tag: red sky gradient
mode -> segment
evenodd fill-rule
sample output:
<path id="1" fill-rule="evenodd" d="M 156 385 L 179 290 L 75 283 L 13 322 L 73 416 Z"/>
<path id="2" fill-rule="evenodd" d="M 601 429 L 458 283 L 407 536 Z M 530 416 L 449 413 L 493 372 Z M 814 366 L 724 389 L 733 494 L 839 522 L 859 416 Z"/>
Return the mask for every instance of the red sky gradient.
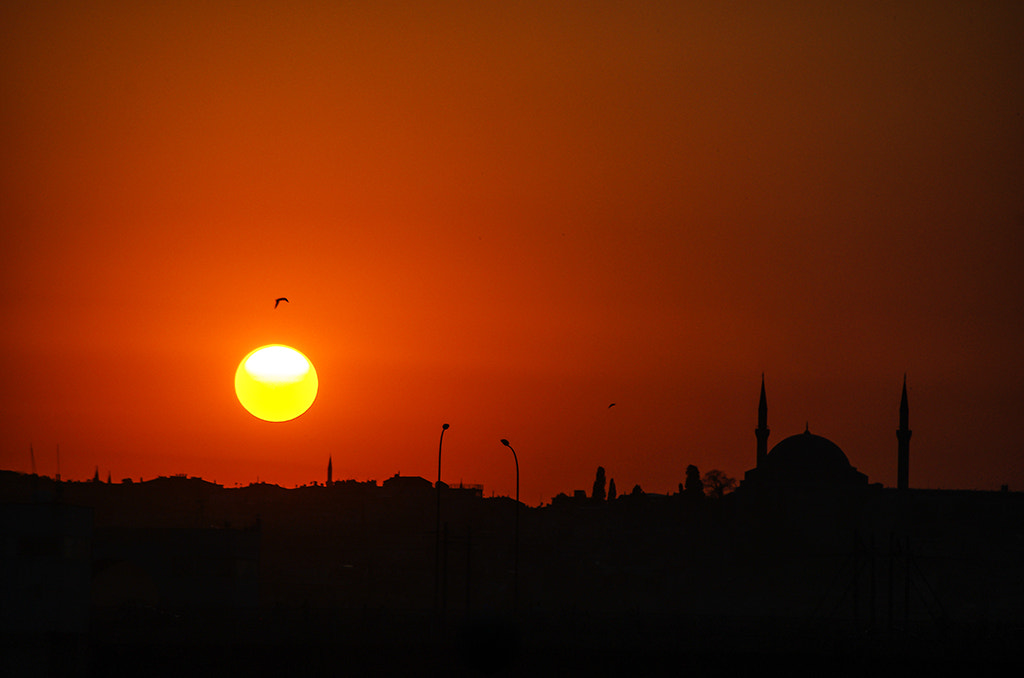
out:
<path id="1" fill-rule="evenodd" d="M 486 494 L 514 494 L 514 461 L 498 439 L 508 437 L 520 457 L 522 499 L 532 505 L 591 485 L 599 463 L 622 491 L 674 492 L 688 463 L 740 477 L 754 462 L 757 395 L 766 373 L 771 445 L 805 428 L 834 440 L 873 482 L 895 485 L 898 401 L 904 372 L 909 376 L 912 487 L 1024 489 L 1024 41 L 1024 4 L 1013 2 L 749 2 L 145 3 L 5 2 L 0 10 L 0 239 L 3 293 L 0 297 L 0 468 L 29 471 L 32 444 L 39 472 L 54 475 L 58 444 L 63 478 L 142 477 L 187 473 L 232 486 L 262 480 L 289 486 L 323 479 L 330 454 L 335 477 L 383 480 L 397 472 L 435 478 L 440 425 L 446 421 L 444 480 L 484 484 Z M 266 424 L 243 411 L 233 392 L 234 370 L 248 351 L 267 343 L 290 343 L 311 358 L 320 376 L 320 396 L 307 414 L 287 424 Z"/>

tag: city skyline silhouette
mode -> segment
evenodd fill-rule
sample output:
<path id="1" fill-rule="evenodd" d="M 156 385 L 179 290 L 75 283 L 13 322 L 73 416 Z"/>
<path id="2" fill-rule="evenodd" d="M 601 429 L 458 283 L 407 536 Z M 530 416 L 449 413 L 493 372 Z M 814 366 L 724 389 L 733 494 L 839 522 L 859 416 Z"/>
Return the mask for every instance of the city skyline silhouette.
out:
<path id="1" fill-rule="evenodd" d="M 1024 87 L 1024 3 L 999 3 L 581 2 L 376 2 L 0 3 L 0 318 L 0 467 L 4 653 L 38 674 L 332 674 L 534 675 L 576 673 L 659 674 L 718 669 L 719 650 L 740 673 L 769 664 L 862 674 L 901 665 L 936 671 L 1006 656 L 1019 640 L 1024 382 Z M 308 359 L 298 371 L 237 372 L 246 355 L 269 344 L 292 347 Z M 312 405 L 265 411 L 286 383 L 301 384 Z"/>
<path id="2" fill-rule="evenodd" d="M 679 480 L 662 473 L 677 457 L 736 477 L 745 471 L 751 375 L 767 373 L 777 406 L 772 427 L 780 435 L 810 427 L 858 458 L 858 468 L 877 482 L 896 483 L 889 454 L 894 389 L 906 372 L 915 409 L 916 483 L 930 488 L 1024 488 L 1019 439 L 1024 332 L 1020 186 L 1024 149 L 1019 133 L 1022 9 L 1014 5 L 879 9 L 836 4 L 822 12 L 771 2 L 743 10 L 684 2 L 593 8 L 562 2 L 484 9 L 443 1 L 435 11 L 301 7 L 122 8 L 102 0 L 91 13 L 75 7 L 4 8 L 2 19 L 12 30 L 0 60 L 5 151 L 0 162 L 4 287 L 0 355 L 7 385 L 0 395 L 0 467 L 30 472 L 33 445 L 38 471 L 53 476 L 58 444 L 64 477 L 88 478 L 97 465 L 121 479 L 188 473 L 232 485 L 264 480 L 291 487 L 319 477 L 329 455 L 340 477 L 380 480 L 396 472 L 432 478 L 435 426 L 452 423 L 445 454 L 462 479 L 511 496 L 514 479 L 494 438 L 508 437 L 522 458 L 522 492 L 530 505 L 591 482 L 585 459 L 597 459 L 625 486 L 668 494 Z M 293 346 L 311 358 L 323 384 L 306 414 L 280 427 L 252 421 L 231 392 L 231 375 L 246 353 L 272 342 Z"/>
<path id="3" fill-rule="evenodd" d="M 264 482 L 234 489 L 185 475 L 140 481 L 71 481 L 0 471 L 0 537 L 5 554 L 2 628 L 11 640 L 4 648 L 15 668 L 44 668 L 68 675 L 105 675 L 134 670 L 178 670 L 203 675 L 286 664 L 316 674 L 331 670 L 341 656 L 360 671 L 389 675 L 413 670 L 551 676 L 566 671 L 664 671 L 685 659 L 692 668 L 728 663 L 734 670 L 786 664 L 798 670 L 887 674 L 907 665 L 926 670 L 1001 668 L 1017 653 L 1021 602 L 1016 582 L 1024 553 L 1014 531 L 1024 513 L 1022 492 L 914 489 L 908 445 L 912 407 L 903 389 L 892 457 L 901 470 L 897 488 L 870 482 L 836 444 L 806 429 L 764 449 L 769 438 L 772 401 L 762 380 L 748 470 L 738 484 L 718 471 L 688 465 L 675 493 L 614 492 L 614 480 L 598 465 L 591 491 L 561 492 L 543 507 L 526 507 L 506 497 L 486 498 L 482 488 L 397 474 L 381 483 L 333 479 L 333 458 L 325 466 L 325 481 L 289 490 Z"/>

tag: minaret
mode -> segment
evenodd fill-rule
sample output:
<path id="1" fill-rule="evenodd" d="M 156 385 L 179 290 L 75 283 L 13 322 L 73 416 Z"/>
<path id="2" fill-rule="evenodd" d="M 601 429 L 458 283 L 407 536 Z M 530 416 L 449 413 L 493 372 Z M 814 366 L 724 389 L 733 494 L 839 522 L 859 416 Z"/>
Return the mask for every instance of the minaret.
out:
<path id="1" fill-rule="evenodd" d="M 909 428 L 909 420 L 906 381 L 906 374 L 904 379 L 899 412 L 899 428 L 897 432 L 898 446 L 898 456 L 897 489 L 904 490 L 909 489 L 909 444 L 912 432 Z"/>
<path id="2" fill-rule="evenodd" d="M 770 431 L 767 426 L 767 409 L 764 376 L 763 372 L 758 410 L 758 426 L 755 432 L 757 440 L 756 465 L 758 468 L 762 466 L 767 455 L 767 442 Z"/>
<path id="3" fill-rule="evenodd" d="M 327 469 L 327 486 L 330 486 L 332 483 L 332 458 L 333 457 L 329 456 L 329 461 Z"/>

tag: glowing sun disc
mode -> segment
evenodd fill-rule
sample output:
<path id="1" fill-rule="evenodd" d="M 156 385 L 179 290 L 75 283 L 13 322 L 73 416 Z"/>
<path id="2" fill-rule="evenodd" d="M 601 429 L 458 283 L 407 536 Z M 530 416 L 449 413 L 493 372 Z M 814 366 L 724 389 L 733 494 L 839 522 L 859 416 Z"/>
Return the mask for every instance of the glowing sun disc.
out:
<path id="1" fill-rule="evenodd" d="M 314 367 L 305 355 L 293 348 L 283 345 L 267 345 L 250 352 L 240 363 L 235 373 L 235 393 L 243 407 L 254 416 L 265 421 L 280 422 L 291 420 L 305 413 L 316 398 L 318 387 L 318 378 Z"/>

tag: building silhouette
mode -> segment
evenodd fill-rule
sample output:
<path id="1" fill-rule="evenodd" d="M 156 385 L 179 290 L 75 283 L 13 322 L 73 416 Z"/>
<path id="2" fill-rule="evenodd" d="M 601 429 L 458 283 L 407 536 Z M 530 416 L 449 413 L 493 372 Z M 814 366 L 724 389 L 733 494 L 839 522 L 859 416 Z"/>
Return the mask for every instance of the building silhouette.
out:
<path id="1" fill-rule="evenodd" d="M 233 489 L 182 475 L 134 483 L 66 482 L 0 471 L 0 545 L 3 549 L 3 629 L 15 633 L 3 648 L 44 647 L 55 658 L 65 651 L 48 639 L 65 632 L 96 663 L 92 675 L 136 674 L 159 664 L 196 675 L 266 671 L 319 675 L 325 666 L 373 673 L 372 661 L 390 662 L 393 672 L 422 673 L 427 664 L 463 675 L 457 663 L 520 662 L 520 675 L 611 671 L 622 676 L 644 671 L 628 662 L 643 658 L 649 673 L 664 673 L 684 656 L 690 669 L 718 667 L 719 656 L 746 657 L 752 666 L 818 658 L 824 673 L 837 658 L 859 657 L 867 674 L 895 656 L 919 666 L 977 666 L 1005 657 L 1024 640 L 1024 592 L 1019 579 L 1024 566 L 1024 496 L 1019 493 L 909 489 L 909 411 L 905 378 L 899 408 L 896 488 L 870 482 L 837 444 L 807 428 L 769 447 L 768 402 L 763 374 L 758 401 L 754 462 L 735 491 L 716 499 L 701 492 L 696 466 L 677 494 L 631 493 L 596 503 L 582 493 L 541 507 L 523 507 L 507 496 L 486 498 L 480 485 L 448 485 L 401 474 L 377 481 L 334 480 L 330 456 L 326 483 L 287 489 L 263 482 Z M 607 656 L 624 659 L 621 665 L 603 665 Z M 521 540 L 513 539 L 521 516 Z"/>
<path id="2" fill-rule="evenodd" d="M 826 438 L 811 433 L 808 426 L 803 433 L 789 436 L 768 450 L 767 401 L 763 374 L 758 407 L 758 425 L 755 431 L 757 443 L 754 468 L 746 472 L 740 487 L 746 493 L 776 494 L 813 493 L 830 493 L 840 490 L 864 491 L 867 486 L 867 476 L 855 469 L 839 446 Z"/>

